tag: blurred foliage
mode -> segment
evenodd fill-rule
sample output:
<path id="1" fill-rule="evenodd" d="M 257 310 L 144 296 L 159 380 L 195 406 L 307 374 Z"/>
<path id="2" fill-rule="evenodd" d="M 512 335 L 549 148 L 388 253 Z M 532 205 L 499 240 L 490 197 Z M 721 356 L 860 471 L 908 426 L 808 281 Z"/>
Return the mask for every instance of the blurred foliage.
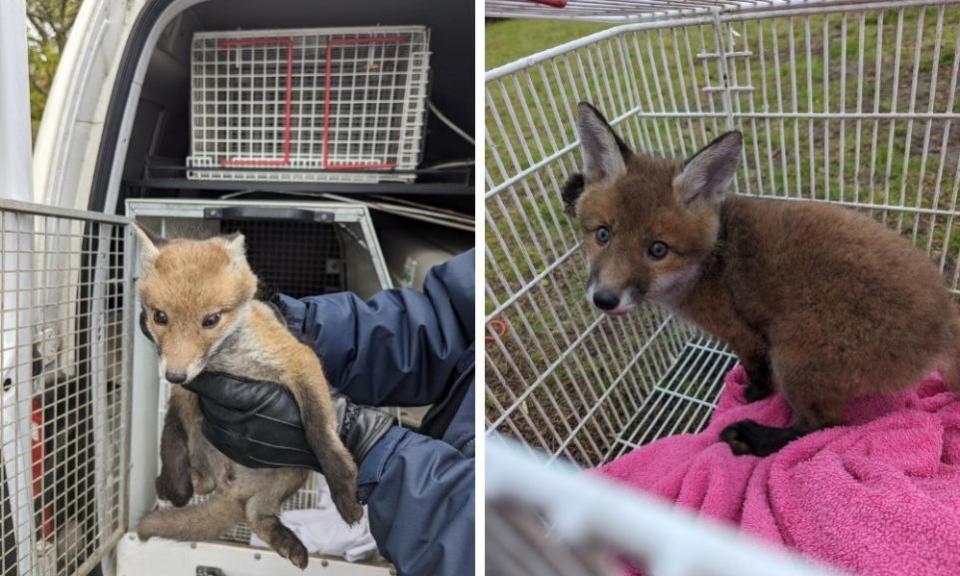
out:
<path id="1" fill-rule="evenodd" d="M 55 73 L 82 0 L 27 0 L 28 38 L 31 103 L 31 115 L 33 134 L 35 138 Z"/>

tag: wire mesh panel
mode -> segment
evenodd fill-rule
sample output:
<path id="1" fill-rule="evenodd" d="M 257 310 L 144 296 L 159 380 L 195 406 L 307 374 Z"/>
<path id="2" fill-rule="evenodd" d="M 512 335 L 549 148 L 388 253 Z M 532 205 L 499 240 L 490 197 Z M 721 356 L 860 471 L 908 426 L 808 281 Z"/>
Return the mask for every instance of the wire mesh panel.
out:
<path id="1" fill-rule="evenodd" d="M 125 521 L 125 475 L 127 456 L 125 403 L 128 378 L 125 353 L 129 327 L 125 312 L 130 289 L 123 272 L 127 232 L 124 219 L 0 201 L 0 256 L 3 260 L 0 289 L 3 298 L 2 333 L 2 361 L 3 389 L 0 401 L 0 501 L 2 508 L 0 534 L 0 574 L 12 576 L 87 574 L 119 538 Z"/>
<path id="2" fill-rule="evenodd" d="M 192 123 L 188 177 L 198 179 L 376 182 L 383 179 L 412 181 L 415 174 L 399 172 L 413 170 L 419 162 L 424 125 L 429 61 L 429 33 L 425 27 L 342 28 L 199 33 L 194 36 L 191 55 L 192 85 L 191 99 Z"/>
<path id="3" fill-rule="evenodd" d="M 908 237 L 939 267 L 952 294 L 960 294 L 960 235 L 956 197 L 960 186 L 960 136 L 956 92 L 960 59 L 960 8 L 955 3 L 877 2 L 703 14 L 620 26 L 493 71 L 487 74 L 487 346 L 487 426 L 585 466 L 597 465 L 632 448 L 667 435 L 702 429 L 719 393 L 722 375 L 736 360 L 725 348 L 658 308 L 648 306 L 626 319 L 603 318 L 585 301 L 586 263 L 579 244 L 580 230 L 563 214 L 559 192 L 566 177 L 581 166 L 574 126 L 577 101 L 594 102 L 635 150 L 671 157 L 688 157 L 721 132 L 735 128 L 744 134 L 744 156 L 734 184 L 735 193 L 797 201 L 829 202 L 863 211 Z"/>
<path id="4" fill-rule="evenodd" d="M 246 239 L 247 250 L 246 257 L 263 288 L 270 292 L 276 291 L 297 298 L 342 291 L 346 289 L 346 265 L 341 237 L 341 226 L 334 224 L 291 222 L 222 220 L 220 226 L 220 233 L 225 234 L 241 231 Z"/>

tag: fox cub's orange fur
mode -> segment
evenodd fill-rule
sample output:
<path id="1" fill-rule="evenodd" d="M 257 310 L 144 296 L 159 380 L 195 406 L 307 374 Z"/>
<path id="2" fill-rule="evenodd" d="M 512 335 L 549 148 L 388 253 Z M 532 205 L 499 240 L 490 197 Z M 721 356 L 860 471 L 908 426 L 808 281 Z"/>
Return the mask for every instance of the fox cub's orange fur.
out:
<path id="1" fill-rule="evenodd" d="M 870 219 L 847 209 L 821 204 L 750 198 L 726 194 L 741 156 L 742 138 L 738 132 L 726 132 L 685 162 L 633 153 L 594 107 L 581 102 L 578 123 L 585 173 L 571 176 L 563 192 L 566 209 L 582 226 L 589 265 L 588 299 L 609 314 L 623 314 L 648 301 L 663 304 L 730 345 L 749 374 L 748 399 L 768 397 L 776 383 L 794 410 L 795 424 L 786 428 L 772 428 L 746 420 L 730 426 L 720 434 L 736 453 L 769 454 L 803 434 L 843 422 L 848 400 L 863 393 L 896 391 L 914 385 L 928 370 L 941 368 L 954 391 L 959 383 L 960 321 L 937 269 L 911 243 Z"/>
<path id="2" fill-rule="evenodd" d="M 359 520 L 363 510 L 356 497 L 356 465 L 337 434 L 335 413 L 319 359 L 311 348 L 297 341 L 269 306 L 253 299 L 258 281 L 245 259 L 243 235 L 197 240 L 163 240 L 136 226 L 141 243 L 142 274 L 136 286 L 143 306 L 141 323 L 158 348 L 161 369 L 172 384 L 186 384 L 206 369 L 261 380 L 276 382 L 289 388 L 298 402 L 308 440 L 329 483 L 334 502 L 341 516 L 350 524 Z M 157 480 L 158 495 L 181 508 L 154 510 L 142 518 L 137 531 L 142 538 L 157 536 L 190 541 L 215 539 L 244 519 L 254 532 L 275 550 L 302 569 L 308 564 L 306 547 L 277 518 L 282 502 L 299 489 L 308 477 L 303 469 L 252 469 L 236 464 L 207 442 L 200 429 L 201 416 L 196 395 L 180 386 L 173 386 L 161 440 L 162 471 Z M 193 494 L 212 494 L 202 505 L 183 507 Z"/>

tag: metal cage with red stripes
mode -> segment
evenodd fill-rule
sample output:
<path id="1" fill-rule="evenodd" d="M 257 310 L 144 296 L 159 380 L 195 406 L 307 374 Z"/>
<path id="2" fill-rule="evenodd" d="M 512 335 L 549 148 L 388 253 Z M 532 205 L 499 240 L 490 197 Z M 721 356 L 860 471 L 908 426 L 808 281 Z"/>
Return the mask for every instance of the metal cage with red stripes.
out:
<path id="1" fill-rule="evenodd" d="M 344 182 L 413 181 L 420 156 L 424 131 L 429 65 L 429 30 L 421 26 L 344 28 L 198 33 L 193 38 L 191 58 L 191 154 L 187 161 L 189 178 L 201 180 L 255 180 L 305 182 Z"/>

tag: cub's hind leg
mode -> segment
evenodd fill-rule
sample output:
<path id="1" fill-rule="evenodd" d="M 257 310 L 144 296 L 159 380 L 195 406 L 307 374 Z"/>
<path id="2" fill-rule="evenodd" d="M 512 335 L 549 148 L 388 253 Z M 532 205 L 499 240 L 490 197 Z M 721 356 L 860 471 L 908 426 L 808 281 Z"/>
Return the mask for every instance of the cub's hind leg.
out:
<path id="1" fill-rule="evenodd" d="M 143 540 L 156 536 L 181 541 L 213 541 L 244 519 L 244 512 L 242 502 L 233 497 L 216 492 L 205 502 L 199 505 L 168 509 L 159 509 L 146 514 L 141 520 L 137 528 L 138 536 Z"/>
<path id="2" fill-rule="evenodd" d="M 309 558 L 308 551 L 296 534 L 282 523 L 279 519 L 280 503 L 268 496 L 254 495 L 247 503 L 245 511 L 246 520 L 252 531 L 281 556 L 288 559 L 296 566 L 302 570 L 307 567 Z"/>

